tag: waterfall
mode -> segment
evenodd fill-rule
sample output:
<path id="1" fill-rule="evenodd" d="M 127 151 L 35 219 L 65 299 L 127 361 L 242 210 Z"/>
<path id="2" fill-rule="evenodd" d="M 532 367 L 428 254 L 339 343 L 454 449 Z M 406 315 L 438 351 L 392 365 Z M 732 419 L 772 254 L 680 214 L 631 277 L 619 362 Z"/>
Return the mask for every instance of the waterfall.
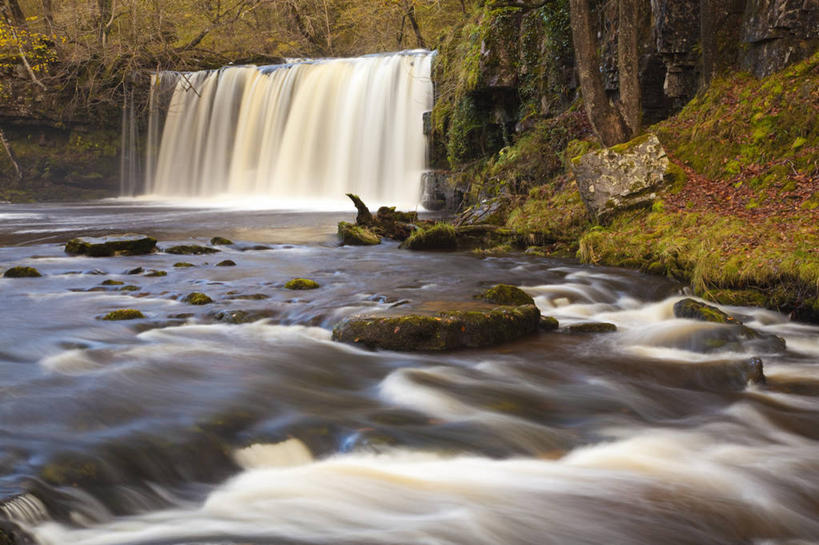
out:
<path id="1" fill-rule="evenodd" d="M 426 163 L 426 141 L 423 132 L 423 113 L 432 107 L 431 61 L 433 54 L 424 50 L 353 58 L 301 60 L 266 67 L 240 66 L 189 73 L 163 72 L 152 77 L 149 113 L 145 187 L 147 194 L 161 197 L 206 198 L 244 197 L 269 198 L 277 202 L 339 200 L 348 192 L 358 193 L 366 202 L 416 206 L 420 198 L 420 179 Z M 171 96 L 166 106 L 161 105 L 163 92 Z"/>

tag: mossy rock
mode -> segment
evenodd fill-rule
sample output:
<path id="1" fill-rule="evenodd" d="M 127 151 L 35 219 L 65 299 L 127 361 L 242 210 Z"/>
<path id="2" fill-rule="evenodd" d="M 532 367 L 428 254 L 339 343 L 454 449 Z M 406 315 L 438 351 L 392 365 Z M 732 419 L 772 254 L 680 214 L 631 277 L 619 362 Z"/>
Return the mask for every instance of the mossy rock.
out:
<path id="1" fill-rule="evenodd" d="M 146 277 L 162 277 L 167 276 L 167 272 L 166 271 L 158 270 L 152 270 L 145 274 Z"/>
<path id="2" fill-rule="evenodd" d="M 191 263 L 187 262 L 176 262 L 178 263 L 174 263 L 173 267 L 178 268 L 186 268 L 195 267 L 195 265 Z"/>
<path id="3" fill-rule="evenodd" d="M 604 322 L 584 322 L 570 325 L 566 327 L 566 330 L 571 333 L 607 333 L 616 332 L 617 328 L 615 324 Z"/>
<path id="4" fill-rule="evenodd" d="M 145 318 L 144 314 L 140 311 L 136 309 L 120 309 L 108 313 L 101 319 L 106 320 L 115 321 L 141 319 Z"/>
<path id="5" fill-rule="evenodd" d="M 116 280 L 109 279 L 102 282 L 103 287 L 104 286 L 120 286 L 124 285 L 124 282 Z"/>
<path id="6" fill-rule="evenodd" d="M 218 249 L 199 245 L 177 245 L 163 250 L 167 253 L 177 255 L 197 255 L 212 254 L 220 252 Z"/>
<path id="7" fill-rule="evenodd" d="M 733 317 L 725 313 L 716 307 L 702 303 L 690 298 L 685 298 L 674 304 L 673 308 L 674 316 L 678 318 L 725 324 L 740 324 L 740 322 Z"/>
<path id="8" fill-rule="evenodd" d="M 141 289 L 137 286 L 133 285 L 127 285 L 120 288 L 119 287 L 119 291 L 130 292 L 134 291 L 138 291 Z"/>
<path id="9" fill-rule="evenodd" d="M 232 260 L 227 259 L 229 260 L 224 260 L 216 264 L 217 267 L 231 267 L 236 266 L 236 263 Z"/>
<path id="10" fill-rule="evenodd" d="M 183 302 L 193 305 L 204 305 L 212 303 L 213 301 L 210 297 L 203 293 L 199 292 L 192 292 L 183 299 Z"/>
<path id="11" fill-rule="evenodd" d="M 214 236 L 210 241 L 210 245 L 232 245 L 233 243 L 234 242 L 226 238 L 218 236 Z"/>
<path id="12" fill-rule="evenodd" d="M 3 276 L 6 278 L 33 278 L 42 276 L 40 272 L 35 268 L 27 266 L 17 266 L 9 269 L 4 272 Z"/>
<path id="13" fill-rule="evenodd" d="M 439 223 L 432 226 L 422 229 L 417 230 L 407 239 L 402 243 L 401 247 L 412 250 L 421 251 L 429 251 L 433 250 L 444 251 L 453 251 L 457 249 L 458 245 L 455 227 L 443 223 Z"/>
<path id="14" fill-rule="evenodd" d="M 127 276 L 128 275 L 134 275 L 141 274 L 145 271 L 143 267 L 137 267 L 126 271 Z"/>
<path id="15" fill-rule="evenodd" d="M 380 237 L 375 233 L 366 227 L 346 222 L 339 222 L 338 227 L 338 234 L 342 245 L 364 246 L 371 245 L 376 245 L 381 243 Z"/>
<path id="16" fill-rule="evenodd" d="M 16 541 L 14 536 L 1 529 L 0 530 L 0 545 L 16 545 Z"/>
<path id="17" fill-rule="evenodd" d="M 308 290 L 317 289 L 321 286 L 313 280 L 304 278 L 294 278 L 285 283 L 284 288 L 292 290 Z"/>
<path id="18" fill-rule="evenodd" d="M 102 257 L 143 255 L 155 252 L 157 240 L 152 237 L 141 235 L 125 235 L 123 236 L 81 239 L 77 238 L 68 241 L 65 246 L 65 252 L 72 255 L 86 255 L 92 257 Z"/>
<path id="19" fill-rule="evenodd" d="M 539 327 L 541 330 L 550 331 L 555 330 L 559 328 L 559 323 L 557 319 L 553 317 L 547 316 L 541 316 L 539 323 Z"/>
<path id="20" fill-rule="evenodd" d="M 515 306 L 524 305 L 535 305 L 534 299 L 519 288 L 515 286 L 503 284 L 498 284 L 476 296 L 488 302 L 500 305 L 511 305 Z"/>
<path id="21" fill-rule="evenodd" d="M 442 351 L 463 348 L 475 348 L 491 346 L 514 340 L 537 331 L 540 319 L 540 312 L 534 305 L 506 306 L 499 307 L 485 304 L 468 305 L 461 303 L 442 303 L 459 310 L 439 311 L 421 308 L 411 312 L 399 314 L 352 317 L 337 325 L 333 331 L 333 339 L 340 342 L 363 345 L 372 348 L 402 351 Z"/>

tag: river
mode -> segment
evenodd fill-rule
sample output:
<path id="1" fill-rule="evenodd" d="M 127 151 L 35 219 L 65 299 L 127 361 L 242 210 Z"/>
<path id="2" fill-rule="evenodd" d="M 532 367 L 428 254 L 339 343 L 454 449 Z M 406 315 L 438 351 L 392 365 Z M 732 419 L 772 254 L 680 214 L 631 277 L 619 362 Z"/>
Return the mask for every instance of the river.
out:
<path id="1" fill-rule="evenodd" d="M 672 305 L 686 294 L 683 285 L 630 271 L 520 255 L 482 258 L 468 253 L 418 253 L 401 250 L 391 241 L 375 247 L 338 247 L 335 222 L 352 218 L 350 212 L 305 212 L 162 205 L 148 202 L 111 201 L 72 205 L 0 205 L 0 266 L 36 266 L 43 278 L 0 279 L 0 509 L 42 545 L 439 544 L 819 544 L 819 328 L 758 308 L 726 308 L 754 329 L 784 337 L 788 350 L 779 353 L 745 340 L 723 343 L 726 326 L 673 318 Z M 542 312 L 568 324 L 590 320 L 616 323 L 616 333 L 543 332 L 496 348 L 436 354 L 371 351 L 331 342 L 331 327 L 347 316 L 416 302 L 464 300 L 498 282 L 517 285 L 533 295 Z M 66 239 L 119 232 L 142 232 L 158 238 L 160 248 L 223 236 L 236 242 L 213 255 L 94 258 L 67 256 L 62 249 Z M 763 360 L 766 384 L 749 384 L 741 369 L 752 356 Z M 139 308 L 147 318 L 117 323 L 98 318 L 119 308 Z M 292 277 L 314 278 L 322 288 L 298 293 L 282 287 Z M 209 294 L 215 303 L 192 307 L 181 300 L 193 291 Z M 236 267 L 215 266 L 228 258 Z"/>

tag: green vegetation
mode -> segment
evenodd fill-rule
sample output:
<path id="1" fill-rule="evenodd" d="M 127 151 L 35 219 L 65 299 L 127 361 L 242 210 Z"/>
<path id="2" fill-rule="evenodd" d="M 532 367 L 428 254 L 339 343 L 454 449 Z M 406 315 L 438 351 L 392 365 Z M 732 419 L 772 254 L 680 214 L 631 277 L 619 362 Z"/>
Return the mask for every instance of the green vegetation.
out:
<path id="1" fill-rule="evenodd" d="M 124 282 L 110 279 L 109 279 L 102 282 L 102 285 L 107 286 L 119 286 L 124 285 Z"/>
<path id="2" fill-rule="evenodd" d="M 128 320 L 141 319 L 145 318 L 142 312 L 136 309 L 120 309 L 108 313 L 101 319 L 105 320 L 114 321 Z"/>
<path id="3" fill-rule="evenodd" d="M 342 245 L 355 245 L 359 246 L 376 245 L 381 243 L 380 237 L 375 233 L 366 227 L 346 222 L 339 222 L 338 227 L 338 234 Z"/>
<path id="4" fill-rule="evenodd" d="M 218 236 L 214 236 L 210 241 L 210 245 L 232 245 L 233 241 L 230 240 L 223 237 Z"/>
<path id="5" fill-rule="evenodd" d="M 285 289 L 296 290 L 310 290 L 317 289 L 321 286 L 318 283 L 311 279 L 301 278 L 293 278 L 284 284 Z"/>
<path id="6" fill-rule="evenodd" d="M 416 230 L 401 246 L 411 250 L 429 251 L 434 250 L 453 251 L 457 249 L 458 245 L 455 228 L 448 224 L 442 223 L 438 223 L 429 227 Z"/>

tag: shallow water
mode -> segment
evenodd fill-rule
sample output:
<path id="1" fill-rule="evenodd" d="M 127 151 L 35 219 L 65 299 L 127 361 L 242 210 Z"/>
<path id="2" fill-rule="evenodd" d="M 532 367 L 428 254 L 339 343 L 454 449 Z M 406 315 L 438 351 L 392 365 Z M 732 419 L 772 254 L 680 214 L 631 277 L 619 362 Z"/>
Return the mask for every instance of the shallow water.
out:
<path id="1" fill-rule="evenodd" d="M 116 201 L 81 205 L 0 205 L 0 266 L 35 265 L 45 278 L 0 280 L 3 321 L 0 336 L 0 496 L 6 499 L 0 508 L 42 544 L 360 544 L 816 543 L 819 535 L 819 329 L 758 308 L 728 308 L 754 329 L 784 337 L 788 350 L 780 354 L 747 340 L 725 343 L 726 327 L 673 318 L 672 305 L 683 296 L 683 286 L 637 273 L 524 256 L 482 259 L 468 254 L 412 253 L 388 243 L 368 248 L 336 247 L 335 223 L 354 214 L 199 208 Z M 540 309 L 565 325 L 591 320 L 615 323 L 619 331 L 609 334 L 543 333 L 493 349 L 427 355 L 367 351 L 330 341 L 330 328 L 348 315 L 435 300 L 463 300 L 497 282 L 517 284 L 533 295 Z M 208 256 L 156 255 L 97 259 L 64 255 L 62 244 L 71 236 L 141 231 L 157 237 L 162 248 L 178 243 L 207 243 L 213 235 L 227 236 L 238 243 Z M 744 364 L 750 357 L 762 357 L 767 384 L 748 384 Z M 127 323 L 98 320 L 117 308 L 138 308 L 147 318 Z M 316 279 L 322 288 L 305 292 L 286 291 L 282 285 L 295 275 Z M 207 293 L 215 303 L 194 307 L 180 301 L 193 290 Z M 164 277 L 125 274 L 136 267 L 167 272 Z M 101 284 L 107 279 L 137 287 L 133 292 Z M 236 261 L 237 267 L 215 267 L 224 258 Z M 196 266 L 173 268 L 180 260 Z"/>

